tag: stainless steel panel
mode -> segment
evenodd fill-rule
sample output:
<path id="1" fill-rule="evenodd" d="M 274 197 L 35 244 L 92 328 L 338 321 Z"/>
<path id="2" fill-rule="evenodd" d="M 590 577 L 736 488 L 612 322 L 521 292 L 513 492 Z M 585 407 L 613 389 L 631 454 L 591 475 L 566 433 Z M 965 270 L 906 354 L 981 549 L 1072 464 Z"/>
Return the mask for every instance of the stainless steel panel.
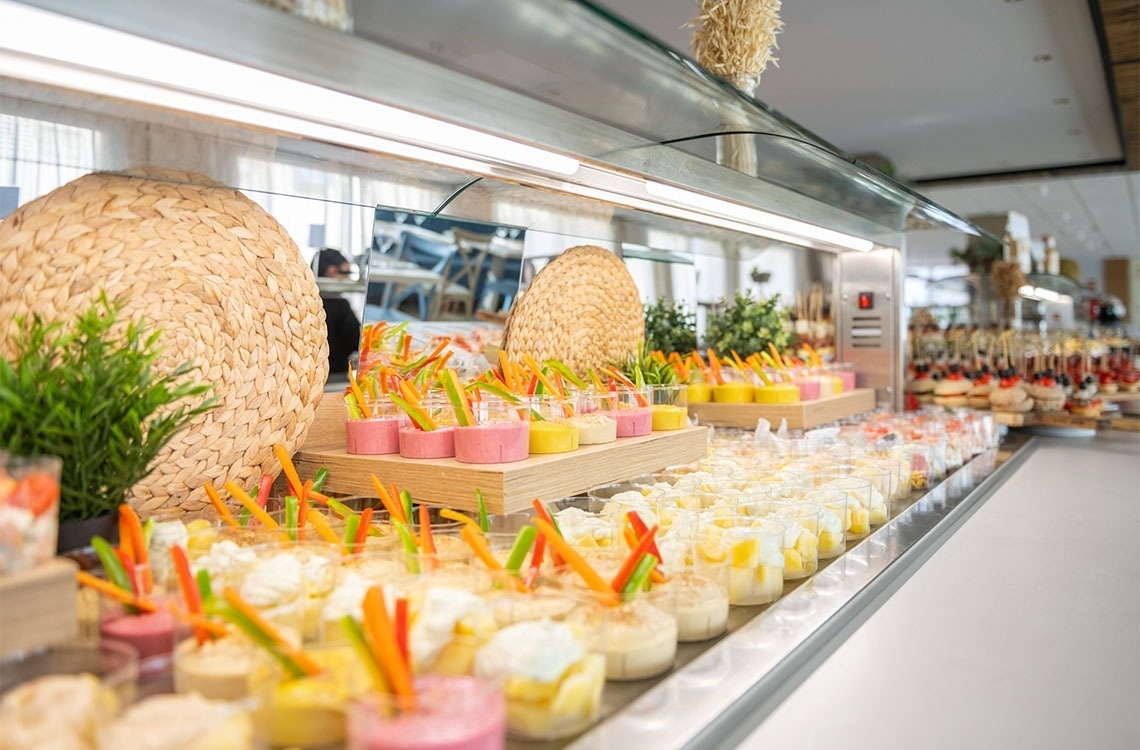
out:
<path id="1" fill-rule="evenodd" d="M 876 388 L 878 403 L 897 409 L 902 407 L 902 306 L 902 256 L 898 249 L 881 249 L 866 253 L 850 252 L 838 255 L 837 264 L 839 269 L 835 315 L 839 356 L 842 361 L 853 363 L 859 375 L 858 386 Z M 859 309 L 860 295 L 870 294 L 872 305 L 869 309 Z"/>

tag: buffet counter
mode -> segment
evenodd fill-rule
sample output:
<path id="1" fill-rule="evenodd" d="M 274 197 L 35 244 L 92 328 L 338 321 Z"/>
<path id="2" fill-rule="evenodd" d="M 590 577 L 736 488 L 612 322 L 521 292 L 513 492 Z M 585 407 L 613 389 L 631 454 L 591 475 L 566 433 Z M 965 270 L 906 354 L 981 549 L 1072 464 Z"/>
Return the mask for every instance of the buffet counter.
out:
<path id="1" fill-rule="evenodd" d="M 1017 457 L 1022 464 L 939 551 L 782 703 L 749 734 L 740 745 L 747 748 L 803 746 L 803 731 L 821 719 L 820 706 L 826 706 L 827 726 L 863 729 L 843 732 L 843 746 L 886 750 L 921 747 L 1133 748 L 1140 746 L 1140 585 L 1140 560 L 1135 543 L 1140 531 L 1140 443 L 1136 434 L 1104 433 L 1091 440 L 1038 438 Z M 886 719 L 889 701 L 890 731 L 865 731 L 876 719 Z"/>
<path id="2" fill-rule="evenodd" d="M 1021 434 L 1012 434 L 998 451 L 985 452 L 905 507 L 895 510 L 889 522 L 769 607 L 734 609 L 729 634 L 714 643 L 685 646 L 678 652 L 678 668 L 648 689 L 645 684 L 606 686 L 607 720 L 568 745 L 573 749 L 647 747 L 727 748 L 741 741 L 806 679 L 810 679 L 817 668 L 907 583 L 909 578 L 1011 477 L 1025 477 L 1021 466 L 1036 453 L 1037 445 Z M 877 700 L 885 701 L 885 687 L 867 693 L 867 684 L 881 684 L 866 669 L 844 682 L 845 700 L 860 717 L 836 726 L 861 727 L 873 716 Z M 972 587 L 992 578 L 994 574 L 984 571 L 966 579 Z M 980 558 L 992 568 L 993 553 Z M 1041 599 L 1043 607 L 1056 604 L 1056 599 Z M 811 722 L 798 719 L 801 733 Z M 1062 493 L 1066 500 L 1077 495 Z"/>

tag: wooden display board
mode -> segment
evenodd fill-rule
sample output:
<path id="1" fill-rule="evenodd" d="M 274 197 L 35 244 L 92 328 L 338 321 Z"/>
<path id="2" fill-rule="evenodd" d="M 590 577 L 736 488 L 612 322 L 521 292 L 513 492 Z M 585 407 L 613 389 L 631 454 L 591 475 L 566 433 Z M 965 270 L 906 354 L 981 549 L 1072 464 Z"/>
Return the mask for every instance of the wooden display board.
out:
<path id="1" fill-rule="evenodd" d="M 370 475 L 375 473 L 380 480 L 410 491 L 416 500 L 466 510 L 477 510 L 476 489 L 482 490 L 490 513 L 504 513 L 529 509 L 533 498 L 554 499 L 581 493 L 597 485 L 622 481 L 671 466 L 690 463 L 708 456 L 708 430 L 704 427 L 691 427 L 675 431 L 654 432 L 644 437 L 623 438 L 609 444 L 584 446 L 573 452 L 534 456 L 516 463 L 481 465 L 459 463 L 454 459 L 404 459 L 397 455 L 365 456 L 348 454 L 345 449 L 344 409 L 333 394 L 326 394 L 308 438 L 293 460 L 301 476 L 311 476 L 324 466 L 330 472 L 323 489 L 331 493 L 375 495 Z"/>
<path id="2" fill-rule="evenodd" d="M 711 403 L 689 404 L 689 412 L 702 424 L 750 429 L 755 429 L 758 419 L 763 418 L 769 421 L 775 430 L 785 418 L 789 429 L 807 429 L 875 410 L 876 404 L 874 388 L 857 389 L 834 396 L 797 404 L 781 405 L 726 403 Z"/>
<path id="3" fill-rule="evenodd" d="M 33 569 L 0 577 L 0 658 L 72 640 L 78 635 L 78 617 L 76 605 L 76 565 L 73 561 L 61 558 L 55 558 Z"/>

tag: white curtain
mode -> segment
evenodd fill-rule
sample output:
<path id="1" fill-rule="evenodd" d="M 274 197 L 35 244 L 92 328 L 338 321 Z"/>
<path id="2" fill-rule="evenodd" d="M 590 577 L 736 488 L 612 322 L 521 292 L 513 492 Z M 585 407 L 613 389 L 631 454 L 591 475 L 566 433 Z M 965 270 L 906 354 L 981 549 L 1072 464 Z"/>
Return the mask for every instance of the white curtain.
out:
<path id="1" fill-rule="evenodd" d="M 102 134 L 97 130 L 61 124 L 10 114 L 0 114 L 0 186 L 18 188 L 18 204 L 23 204 L 95 169 L 102 146 Z"/>

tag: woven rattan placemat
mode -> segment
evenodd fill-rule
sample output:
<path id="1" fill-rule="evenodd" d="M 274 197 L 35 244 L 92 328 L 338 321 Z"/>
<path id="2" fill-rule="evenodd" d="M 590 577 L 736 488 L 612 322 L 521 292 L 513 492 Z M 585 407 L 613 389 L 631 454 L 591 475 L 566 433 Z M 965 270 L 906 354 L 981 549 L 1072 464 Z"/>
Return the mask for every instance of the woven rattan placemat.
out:
<path id="1" fill-rule="evenodd" d="M 323 308 L 313 275 L 293 241 L 274 218 L 239 191 L 217 185 L 199 174 L 141 169 L 128 174 L 98 173 L 86 175 L 24 205 L 0 223 L 0 322 L 33 313 L 65 322 L 92 303 L 102 290 L 122 307 L 124 319 L 145 318 L 149 326 L 162 329 L 160 366 L 169 368 L 189 359 L 198 366 L 194 378 L 212 383 L 219 407 L 194 421 L 159 454 L 153 472 L 134 488 L 130 502 L 144 512 L 176 506 L 193 513 L 207 505 L 202 483 L 232 480 L 249 487 L 264 472 L 277 473 L 272 444 L 281 443 L 292 452 L 304 440 L 327 378 L 327 342 Z M 7 336 L 2 336 L 0 356 L 7 354 Z"/>

